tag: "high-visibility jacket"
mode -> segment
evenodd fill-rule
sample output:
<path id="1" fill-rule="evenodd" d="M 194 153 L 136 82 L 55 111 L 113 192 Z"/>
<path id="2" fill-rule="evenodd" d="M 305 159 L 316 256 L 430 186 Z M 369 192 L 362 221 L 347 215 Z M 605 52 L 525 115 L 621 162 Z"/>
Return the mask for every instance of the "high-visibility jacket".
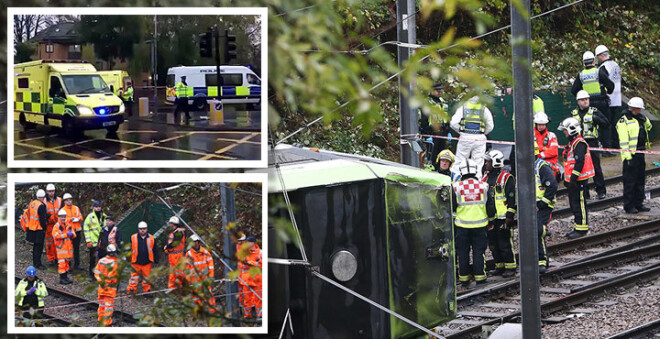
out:
<path id="1" fill-rule="evenodd" d="M 459 227 L 468 228 L 475 228 L 487 226 L 488 222 L 488 217 L 486 209 L 488 184 L 473 178 L 470 178 L 453 184 L 453 187 L 456 194 L 457 205 L 456 212 L 455 225 Z"/>
<path id="2" fill-rule="evenodd" d="M 492 220 L 497 219 L 505 219 L 507 211 L 508 212 L 516 214 L 516 209 L 512 207 L 507 206 L 506 201 L 507 199 L 505 189 L 508 180 L 514 177 L 508 172 L 500 169 L 500 173 L 497 178 L 495 183 L 494 190 L 494 196 L 496 212 L 495 216 L 488 219 Z M 488 177 L 488 170 L 480 181 L 487 183 Z"/>
<path id="3" fill-rule="evenodd" d="M 581 122 L 582 129 L 581 134 L 585 139 L 594 138 L 598 138 L 598 128 L 594 120 L 594 115 L 597 109 L 593 107 L 589 107 L 586 113 L 581 118 L 578 109 L 574 109 L 571 113 L 573 118 L 574 118 Z"/>
<path id="4" fill-rule="evenodd" d="M 78 207 L 74 205 L 69 206 L 65 204 L 62 208 L 66 211 L 67 215 L 67 223 L 70 223 L 75 233 L 82 230 L 81 222 L 82 224 L 83 217 Z M 72 218 L 76 218 L 80 221 L 75 222 L 71 221 Z"/>
<path id="5" fill-rule="evenodd" d="M 94 247 L 98 245 L 99 236 L 101 231 L 101 228 L 105 226 L 105 220 L 107 216 L 105 213 L 101 212 L 101 221 L 97 218 L 93 210 L 87 217 L 84 222 L 83 227 L 86 242 L 91 242 Z"/>
<path id="6" fill-rule="evenodd" d="M 117 245 L 117 241 L 116 236 L 117 232 L 117 228 L 116 226 L 109 232 L 108 237 L 108 245 Z"/>
<path id="7" fill-rule="evenodd" d="M 646 149 L 650 148 L 650 144 L 648 132 L 652 129 L 652 125 L 648 119 L 644 119 L 643 128 L 640 126 L 639 121 L 633 117 L 628 118 L 627 114 L 623 114 L 617 124 L 617 131 L 619 138 L 620 148 L 626 150 L 638 150 L 638 139 L 640 131 L 646 135 Z M 629 159 L 626 151 L 621 153 L 621 154 L 623 160 Z"/>
<path id="8" fill-rule="evenodd" d="M 131 252 L 132 250 L 131 259 L 131 263 L 137 263 L 138 253 L 138 235 L 140 234 L 136 233 L 131 236 L 131 245 L 132 243 Z M 146 241 L 148 252 L 148 257 L 151 262 L 155 262 L 154 257 L 153 249 L 155 244 L 154 236 L 148 233 L 146 237 Z"/>
<path id="9" fill-rule="evenodd" d="M 105 256 L 99 260 L 95 268 L 94 273 L 95 277 L 99 284 L 98 294 L 116 296 L 117 290 L 118 265 L 116 256 Z"/>
<path id="10" fill-rule="evenodd" d="M 61 225 L 58 221 L 58 223 L 54 225 L 52 234 L 54 239 L 57 252 L 57 259 L 69 259 L 73 258 L 73 246 L 72 241 L 76 236 L 75 232 L 74 232 L 72 227 L 69 223 L 65 223 L 65 225 Z M 73 235 L 70 239 L 67 233 L 69 231 L 73 232 Z"/>
<path id="11" fill-rule="evenodd" d="M 581 173 L 574 173 L 574 174 L 578 175 L 578 181 L 585 180 L 594 176 L 595 174 L 594 168 L 590 153 L 589 147 L 588 145 L 582 136 L 578 135 L 571 141 L 565 151 L 567 155 L 564 165 L 564 173 L 566 182 L 570 182 L 571 176 L 574 172 L 574 168 L 576 161 L 574 154 L 574 150 L 579 142 L 583 142 L 586 146 L 587 151 L 585 155 L 584 164 Z"/>
<path id="12" fill-rule="evenodd" d="M 48 224 L 49 227 L 56 224 L 59 220 L 57 214 L 62 207 L 62 199 L 61 197 L 57 197 L 51 201 L 46 197 L 47 214 L 49 215 Z"/>
<path id="13" fill-rule="evenodd" d="M 534 164 L 535 181 L 536 189 L 536 201 L 542 201 L 546 203 L 550 208 L 554 208 L 554 204 L 556 203 L 556 198 L 553 196 L 551 200 L 546 197 L 545 187 L 541 181 L 540 175 L 540 171 L 543 166 L 548 166 L 552 167 L 548 162 L 541 159 L 537 158 Z"/>
<path id="14" fill-rule="evenodd" d="M 591 95 L 597 95 L 601 94 L 599 79 L 599 68 L 594 67 L 585 69 L 580 72 L 579 77 L 582 84 L 582 88 L 586 91 Z"/>
<path id="15" fill-rule="evenodd" d="M 122 96 L 125 101 L 133 101 L 133 94 L 134 92 L 133 87 L 129 87 L 123 92 Z"/>
<path id="16" fill-rule="evenodd" d="M 38 211 L 39 207 L 44 203 L 38 200 L 33 200 L 30 204 L 28 208 L 28 214 L 29 218 L 27 222 L 27 228 L 32 231 L 44 230 L 43 229 L 40 222 Z"/>
<path id="17" fill-rule="evenodd" d="M 45 305 L 44 301 L 48 293 L 45 283 L 40 279 L 35 277 L 34 281 L 32 286 L 37 288 L 34 294 L 37 298 L 39 308 L 43 308 Z M 28 288 L 27 287 L 29 283 L 28 278 L 23 278 L 16 287 L 15 296 L 18 300 L 18 306 L 23 306 L 25 298 L 28 294 L 27 293 Z"/>
<path id="18" fill-rule="evenodd" d="M 242 260 L 243 263 L 240 267 L 241 270 L 240 277 L 248 286 L 260 286 L 262 281 L 262 276 L 260 273 L 256 274 L 252 274 L 249 272 L 251 267 L 257 267 L 262 268 L 262 252 L 258 245 L 259 244 L 254 244 L 253 248 L 249 250 L 249 254 Z"/>
<path id="19" fill-rule="evenodd" d="M 478 103 L 474 103 L 468 102 L 463 105 L 463 118 L 460 123 L 461 130 L 460 132 L 475 134 L 484 133 L 485 129 L 485 125 L 484 116 L 485 106 Z"/>
<path id="20" fill-rule="evenodd" d="M 29 219 L 29 208 L 27 209 L 25 209 L 20 219 L 20 225 L 23 231 L 26 232 L 27 230 L 28 223 Z"/>
<path id="21" fill-rule="evenodd" d="M 192 247 L 186 254 L 187 270 L 187 276 L 190 281 L 195 282 L 200 282 L 207 278 L 215 278 L 214 269 L 214 262 L 212 256 L 207 250 L 200 246 L 199 252 Z"/>
<path id="22" fill-rule="evenodd" d="M 193 87 L 188 86 L 182 83 L 183 82 L 178 82 L 175 89 L 176 91 L 176 97 L 182 98 L 191 97 L 193 96 Z"/>
<path id="23" fill-rule="evenodd" d="M 542 99 L 536 95 L 534 95 L 533 100 L 533 116 L 538 112 L 545 112 L 544 105 L 544 103 Z M 513 129 L 515 132 L 515 111 L 512 115 L 512 119 Z"/>
<path id="24" fill-rule="evenodd" d="M 536 142 L 539 148 L 539 153 L 538 157 L 550 163 L 556 173 L 560 169 L 557 165 L 558 161 L 558 141 L 556 136 L 553 132 L 549 132 L 547 128 L 542 132 L 540 132 L 534 127 L 534 133 Z"/>

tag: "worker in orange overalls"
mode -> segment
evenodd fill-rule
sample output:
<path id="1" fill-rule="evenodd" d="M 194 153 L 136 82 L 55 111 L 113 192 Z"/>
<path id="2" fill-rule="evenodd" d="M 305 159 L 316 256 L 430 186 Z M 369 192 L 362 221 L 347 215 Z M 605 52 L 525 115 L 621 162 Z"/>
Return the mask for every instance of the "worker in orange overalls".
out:
<path id="1" fill-rule="evenodd" d="M 236 235 L 236 249 L 237 265 L 238 272 L 242 272 L 244 264 L 240 259 L 238 259 L 242 252 L 241 251 L 244 244 L 247 238 L 243 232 L 239 231 Z M 244 285 L 239 283 L 239 291 L 238 296 L 239 302 L 242 306 L 244 302 L 244 296 L 247 290 Z M 246 255 L 242 255 L 243 258 Z"/>
<path id="2" fill-rule="evenodd" d="M 127 288 L 127 293 L 133 293 L 137 292 L 139 278 L 142 277 L 142 282 L 143 292 L 149 292 L 151 289 L 151 284 L 148 282 L 152 267 L 153 264 L 158 262 L 158 254 L 155 245 L 155 239 L 152 234 L 148 234 L 148 226 L 146 222 L 142 221 L 138 223 L 138 233 L 133 234 L 131 237 L 131 264 L 134 270 L 131 274 L 128 287 Z"/>
<path id="3" fill-rule="evenodd" d="M 185 266 L 181 263 L 181 259 L 184 255 L 186 241 L 185 230 L 178 225 L 180 221 L 178 217 L 174 216 L 169 219 L 170 230 L 167 243 L 164 248 L 165 253 L 167 253 L 170 267 L 170 272 L 168 282 L 168 288 L 175 288 L 182 285 L 186 278 L 184 270 Z"/>
<path id="4" fill-rule="evenodd" d="M 99 305 L 98 312 L 98 322 L 104 326 L 112 326 L 112 315 L 114 311 L 114 305 L 116 294 L 117 296 L 118 274 L 117 249 L 115 245 L 108 245 L 106 250 L 107 252 L 105 257 L 99 259 L 94 271 L 95 277 L 99 284 L 98 291 L 98 301 Z"/>
<path id="5" fill-rule="evenodd" d="M 52 236 L 54 240 L 56 249 L 56 253 L 58 261 L 58 272 L 60 276 L 60 284 L 71 284 L 73 281 L 68 278 L 69 264 L 73 257 L 73 246 L 72 241 L 76 236 L 71 224 L 67 222 L 67 212 L 62 208 L 58 213 L 58 222 L 53 227 Z"/>
<path id="6" fill-rule="evenodd" d="M 248 237 L 246 240 L 249 245 L 249 253 L 246 257 L 242 259 L 243 263 L 240 275 L 239 285 L 247 284 L 241 288 L 245 291 L 245 293 L 242 305 L 244 318 L 251 318 L 253 317 L 262 318 L 262 276 L 260 270 L 262 266 L 262 254 L 255 237 Z M 259 273 L 250 272 L 251 267 L 259 267 Z M 254 307 L 254 314 L 252 308 Z"/>
<path id="7" fill-rule="evenodd" d="M 55 188 L 54 184 L 48 184 L 46 190 L 47 195 L 46 198 L 46 204 L 48 217 L 45 241 L 46 248 L 46 252 L 49 265 L 55 265 L 57 259 L 57 255 L 54 242 L 52 237 L 53 227 L 58 221 L 58 213 L 62 206 L 62 198 L 55 196 Z"/>
<path id="8" fill-rule="evenodd" d="M 66 193 L 63 196 L 64 206 L 61 208 L 66 211 L 67 215 L 67 222 L 71 224 L 73 231 L 77 236 L 73 239 L 73 247 L 74 269 L 78 270 L 82 270 L 80 263 L 80 254 L 79 252 L 80 242 L 82 238 L 82 227 L 81 222 L 83 221 L 83 217 L 81 212 L 79 208 L 73 204 L 72 194 Z"/>
<path id="9" fill-rule="evenodd" d="M 207 298 L 204 286 L 206 278 L 215 279 L 213 258 L 209 252 L 201 246 L 201 239 L 195 233 L 190 237 L 193 242 L 193 246 L 186 254 L 186 260 L 187 264 L 186 268 L 188 280 L 192 288 L 193 296 L 193 301 L 199 305 L 203 305 L 200 296 L 206 299 Z M 209 295 L 208 298 L 209 309 L 209 313 L 215 313 L 216 302 L 212 292 L 212 281 L 209 285 L 207 281 L 208 287 L 207 287 Z"/>

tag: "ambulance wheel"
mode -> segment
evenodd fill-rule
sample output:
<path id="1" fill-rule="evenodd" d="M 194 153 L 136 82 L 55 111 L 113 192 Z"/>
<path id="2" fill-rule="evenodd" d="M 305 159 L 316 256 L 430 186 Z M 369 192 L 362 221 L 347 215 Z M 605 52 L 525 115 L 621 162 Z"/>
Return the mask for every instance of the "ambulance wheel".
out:
<path id="1" fill-rule="evenodd" d="M 194 100 L 193 105 L 194 109 L 198 111 L 202 111 L 206 109 L 207 105 L 206 99 L 204 98 L 198 98 Z"/>
<path id="2" fill-rule="evenodd" d="M 25 130 L 29 130 L 35 128 L 35 124 L 27 121 L 24 113 L 21 113 L 19 118 L 19 122 L 24 129 Z"/>
<path id="3" fill-rule="evenodd" d="M 67 137 L 76 137 L 79 135 L 79 131 L 76 129 L 73 118 L 66 116 L 62 119 L 62 133 Z"/>
<path id="4" fill-rule="evenodd" d="M 119 127 L 119 125 L 114 125 L 116 126 L 112 126 L 107 128 L 106 129 L 109 134 L 114 134 L 118 131 Z"/>

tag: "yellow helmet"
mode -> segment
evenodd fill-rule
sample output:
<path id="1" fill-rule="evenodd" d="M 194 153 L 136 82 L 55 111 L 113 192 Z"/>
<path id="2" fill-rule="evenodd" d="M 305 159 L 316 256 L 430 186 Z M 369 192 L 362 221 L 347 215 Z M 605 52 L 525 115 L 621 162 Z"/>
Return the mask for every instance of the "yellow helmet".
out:
<path id="1" fill-rule="evenodd" d="M 436 162 L 438 162 L 443 159 L 450 161 L 451 164 L 453 164 L 455 160 L 454 154 L 448 149 L 445 149 L 440 152 L 437 157 Z"/>
<path id="2" fill-rule="evenodd" d="M 539 149 L 538 145 L 536 141 L 532 142 L 534 143 L 534 155 L 537 156 L 539 155 Z"/>

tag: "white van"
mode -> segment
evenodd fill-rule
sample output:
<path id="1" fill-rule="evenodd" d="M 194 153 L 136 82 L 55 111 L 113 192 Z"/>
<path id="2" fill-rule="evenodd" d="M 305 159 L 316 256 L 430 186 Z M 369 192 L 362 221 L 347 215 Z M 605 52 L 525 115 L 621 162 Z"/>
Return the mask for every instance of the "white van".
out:
<path id="1" fill-rule="evenodd" d="M 201 110 L 206 108 L 209 100 L 221 97 L 222 104 L 247 104 L 250 106 L 260 104 L 261 94 L 261 79 L 250 69 L 243 66 L 220 66 L 220 71 L 223 83 L 221 92 L 217 89 L 216 66 L 181 66 L 168 68 L 166 84 L 167 101 L 174 103 L 176 96 L 176 84 L 181 81 L 181 76 L 186 76 L 186 82 L 188 87 L 193 87 L 193 96 L 189 98 L 189 103 L 194 109 Z"/>

